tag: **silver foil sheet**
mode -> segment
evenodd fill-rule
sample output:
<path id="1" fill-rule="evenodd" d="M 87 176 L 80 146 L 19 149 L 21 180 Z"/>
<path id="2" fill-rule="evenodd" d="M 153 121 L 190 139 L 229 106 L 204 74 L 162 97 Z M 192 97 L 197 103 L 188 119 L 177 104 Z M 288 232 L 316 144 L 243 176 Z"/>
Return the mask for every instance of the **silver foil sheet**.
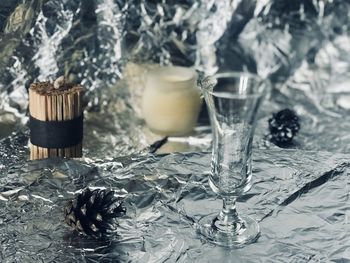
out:
<path id="1" fill-rule="evenodd" d="M 238 205 L 239 211 L 250 215 L 259 221 L 261 228 L 261 236 L 257 242 L 240 249 L 226 249 L 212 245 L 201 239 L 196 233 L 197 221 L 203 216 L 217 213 L 223 203 L 212 192 L 207 183 L 208 164 L 210 157 L 210 153 L 197 153 L 158 155 L 136 155 L 116 158 L 93 164 L 86 160 L 77 161 L 60 159 L 26 162 L 22 156 L 19 160 L 8 160 L 9 165 L 1 167 L 0 191 L 1 207 L 0 235 L 1 239 L 0 259 L 4 262 L 220 262 L 348 262 L 350 255 L 350 242 L 348 238 L 350 214 L 349 189 L 350 164 L 348 155 L 306 151 L 278 150 L 254 150 L 254 185 L 252 190 L 240 198 Z M 99 240 L 75 234 L 64 222 L 63 206 L 85 187 L 114 189 L 119 196 L 125 197 L 126 215 L 120 219 L 116 234 L 109 238 Z M 14 139 L 10 144 L 24 147 L 25 140 L 20 136 Z"/>
<path id="2" fill-rule="evenodd" d="M 350 262 L 349 192 L 350 106 L 350 2 L 337 0 L 286 1 L 282 0 L 235 1 L 191 0 L 182 1 L 110 0 L 65 1 L 16 0 L 0 1 L 0 262 L 236 262 Z M 228 70 L 248 70 L 270 79 L 273 85 L 270 98 L 266 101 L 260 114 L 254 144 L 254 184 L 252 190 L 240 199 L 239 209 L 260 221 L 262 233 L 258 242 L 240 249 L 226 249 L 213 246 L 200 239 L 196 233 L 196 223 L 201 216 L 219 211 L 221 203 L 206 185 L 210 159 L 210 130 L 207 125 L 199 125 L 190 137 L 171 138 L 155 155 L 148 154 L 148 145 L 162 137 L 150 133 L 141 117 L 139 99 L 142 94 L 142 72 L 154 66 L 169 64 L 193 66 L 205 74 Z M 86 88 L 84 148 L 84 158 L 77 160 L 60 159 L 28 161 L 27 88 L 31 82 L 52 79 L 64 74 L 72 81 L 81 83 Z M 63 205 L 85 187 L 104 187 L 114 190 L 125 199 L 128 214 L 119 220 L 118 234 L 108 239 L 96 240 L 73 233 L 63 222 Z M 301 118 L 301 130 L 290 149 L 279 148 L 268 141 L 268 120 L 272 113 L 285 107 L 293 108 Z M 140 67 L 141 71 L 127 72 L 131 62 Z"/>
<path id="3" fill-rule="evenodd" d="M 215 1 L 209 0 L 171 1 L 117 0 L 59 1 L 24 0 L 0 2 L 0 50 L 1 54 L 0 71 L 0 137 L 4 137 L 21 128 L 27 121 L 28 96 L 26 90 L 31 82 L 52 79 L 62 75 L 85 86 L 87 111 L 92 113 L 105 114 L 106 118 L 94 120 L 96 126 L 101 127 L 95 132 L 112 131 L 108 136 L 114 141 L 113 148 L 125 154 L 131 154 L 158 138 L 146 136 L 141 114 L 139 98 L 142 94 L 142 73 L 154 65 L 166 65 L 171 64 L 195 67 L 206 74 L 229 70 L 248 70 L 270 79 L 273 85 L 272 97 L 262 116 L 268 118 L 272 112 L 285 107 L 292 107 L 303 118 L 303 128 L 295 147 L 303 149 L 333 151 L 345 153 L 349 151 L 348 120 L 349 106 L 349 62 L 350 46 L 349 29 L 350 5 L 349 1 L 321 0 L 295 1 L 291 3 L 282 0 L 268 1 Z M 141 68 L 130 72 L 130 62 Z M 111 123 L 104 121 L 111 118 L 116 121 Z M 126 143 L 118 148 L 119 140 Z M 120 83 L 123 76 L 126 83 Z M 333 143 L 319 143 L 326 140 Z M 267 132 L 262 126 L 261 132 Z M 123 136 L 130 133 L 134 136 Z"/>

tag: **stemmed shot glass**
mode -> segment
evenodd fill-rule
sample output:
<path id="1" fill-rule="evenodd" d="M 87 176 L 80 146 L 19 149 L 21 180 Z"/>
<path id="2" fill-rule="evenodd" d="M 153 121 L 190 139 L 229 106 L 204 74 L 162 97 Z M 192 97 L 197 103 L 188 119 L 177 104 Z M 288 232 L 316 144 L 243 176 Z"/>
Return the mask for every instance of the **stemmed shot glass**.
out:
<path id="1" fill-rule="evenodd" d="M 254 242 L 259 236 L 260 232 L 258 223 L 249 216 L 240 215 L 237 213 L 235 204 L 238 196 L 250 190 L 251 186 L 252 170 L 251 162 L 252 148 L 252 144 L 256 122 L 258 112 L 264 97 L 269 88 L 268 82 L 260 78 L 256 75 L 242 72 L 227 72 L 208 77 L 201 81 L 201 88 L 203 93 L 208 107 L 212 129 L 213 136 L 212 149 L 211 172 L 209 178 L 209 184 L 213 191 L 223 199 L 223 208 L 216 217 L 206 216 L 200 219 L 198 226 L 199 234 L 205 237 L 208 241 L 222 246 L 233 247 Z"/>

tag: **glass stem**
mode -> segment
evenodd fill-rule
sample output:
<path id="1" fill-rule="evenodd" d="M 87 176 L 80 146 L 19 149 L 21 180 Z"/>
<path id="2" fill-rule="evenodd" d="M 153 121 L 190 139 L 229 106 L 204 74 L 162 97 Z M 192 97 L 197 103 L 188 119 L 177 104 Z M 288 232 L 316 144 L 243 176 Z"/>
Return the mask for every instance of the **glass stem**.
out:
<path id="1" fill-rule="evenodd" d="M 229 226 L 233 226 L 240 223 L 241 220 L 240 219 L 236 210 L 236 201 L 237 197 L 224 197 L 223 200 L 223 208 L 220 212 L 217 218 L 221 223 L 222 224 Z"/>

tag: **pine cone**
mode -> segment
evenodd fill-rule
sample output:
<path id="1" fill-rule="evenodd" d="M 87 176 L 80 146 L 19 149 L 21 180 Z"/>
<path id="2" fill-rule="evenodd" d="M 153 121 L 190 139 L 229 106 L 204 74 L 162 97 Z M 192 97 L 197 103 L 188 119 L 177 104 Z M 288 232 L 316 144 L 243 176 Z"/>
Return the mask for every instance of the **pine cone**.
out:
<path id="1" fill-rule="evenodd" d="M 285 109 L 273 114 L 273 117 L 269 119 L 269 128 L 271 136 L 271 141 L 279 146 L 283 146 L 291 143 L 294 137 L 298 132 L 300 128 L 299 119 L 295 112 L 289 109 Z"/>
<path id="2" fill-rule="evenodd" d="M 114 230 L 116 224 L 115 218 L 125 214 L 126 210 L 114 195 L 114 191 L 109 191 L 98 189 L 92 191 L 87 188 L 73 200 L 68 202 L 67 206 L 65 208 L 65 222 L 80 233 L 97 237 L 103 236 Z"/>

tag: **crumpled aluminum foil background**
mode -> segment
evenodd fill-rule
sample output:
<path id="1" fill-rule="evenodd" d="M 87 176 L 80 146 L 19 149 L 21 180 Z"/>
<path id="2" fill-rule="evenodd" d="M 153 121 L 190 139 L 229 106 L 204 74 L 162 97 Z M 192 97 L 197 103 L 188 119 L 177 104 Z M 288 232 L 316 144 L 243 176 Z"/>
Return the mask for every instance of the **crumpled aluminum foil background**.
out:
<path id="1" fill-rule="evenodd" d="M 136 262 L 212 262 L 350 262 L 349 192 L 350 106 L 350 2 L 337 0 L 286 1 L 282 0 L 235 1 L 193 0 L 176 1 L 116 0 L 59 1 L 55 0 L 16 0 L 0 2 L 0 241 L 0 262 L 70 262 L 74 261 L 99 262 L 131 261 Z M 218 212 L 221 204 L 208 187 L 206 173 L 209 161 L 210 135 L 208 127 L 198 127 L 197 132 L 188 138 L 173 138 L 157 152 L 189 152 L 154 156 L 148 154 L 148 145 L 159 137 L 150 133 L 137 113 L 139 106 L 132 100 L 134 92 L 141 93 L 124 72 L 131 61 L 137 65 L 170 64 L 192 66 L 207 74 L 227 70 L 248 70 L 270 79 L 273 85 L 271 96 L 265 103 L 260 115 L 254 145 L 255 184 L 250 192 L 240 200 L 239 209 L 260 221 L 262 235 L 257 243 L 238 249 L 229 250 L 213 246 L 199 239 L 195 232 L 197 219 L 209 212 Z M 86 100 L 84 156 L 81 160 L 58 160 L 28 161 L 28 131 L 26 127 L 28 99 L 26 90 L 31 82 L 57 78 L 62 74 L 86 87 Z M 63 223 L 63 204 L 76 193 L 87 186 L 112 188 L 126 198 L 127 214 L 120 222 L 119 235 L 107 240 L 94 240 L 74 234 Z M 281 149 L 267 141 L 267 121 L 271 113 L 286 107 L 293 108 L 301 118 L 301 129 L 291 149 Z"/>

